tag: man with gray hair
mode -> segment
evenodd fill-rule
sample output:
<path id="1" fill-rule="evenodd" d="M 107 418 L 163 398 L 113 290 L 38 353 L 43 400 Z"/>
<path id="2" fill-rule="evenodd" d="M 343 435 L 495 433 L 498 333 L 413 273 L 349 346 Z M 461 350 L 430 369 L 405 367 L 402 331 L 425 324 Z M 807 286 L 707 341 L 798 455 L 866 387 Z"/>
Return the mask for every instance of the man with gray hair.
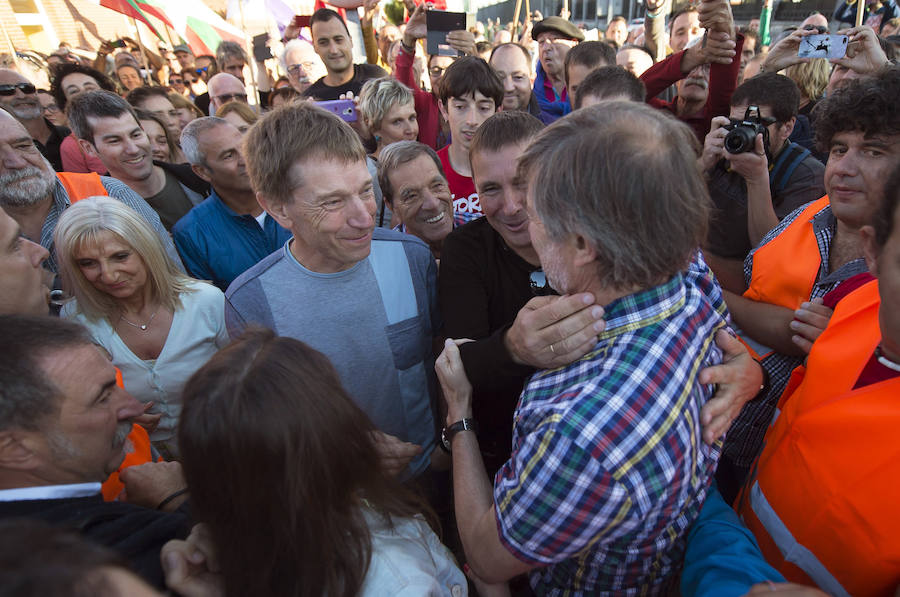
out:
<path id="1" fill-rule="evenodd" d="M 44 117 L 42 108 L 37 94 L 35 85 L 19 73 L 9 69 L 0 69 L 0 107 L 13 116 L 25 127 L 40 152 L 50 163 L 54 170 L 59 171 L 63 170 L 60 153 L 60 145 L 70 132 L 68 128 L 55 125 Z"/>
<path id="2" fill-rule="evenodd" d="M 282 66 L 287 74 L 291 85 L 298 93 L 303 94 L 309 86 L 327 73 L 324 64 L 308 41 L 300 39 L 292 39 L 285 46 L 281 58 Z"/>
<path id="3" fill-rule="evenodd" d="M 700 412 L 714 388 L 699 381 L 699 370 L 723 359 L 713 337 L 725 324 L 723 299 L 697 252 L 705 234 L 710 201 L 695 161 L 696 143 L 689 127 L 637 102 L 610 102 L 565 116 L 539 134 L 518 161 L 519 173 L 527 183 L 526 207 L 531 242 L 552 288 L 566 295 L 589 291 L 605 309 L 606 327 L 587 354 L 565 367 L 536 372 L 528 381 L 516 407 L 511 455 L 491 484 L 484 472 L 472 417 L 472 392 L 455 341 L 448 340 L 436 366 L 448 407 L 444 436 L 452 450 L 456 518 L 470 568 L 486 582 L 500 582 L 527 571 L 536 594 L 596 595 L 661 594 L 674 585 L 682 562 L 688 531 L 706 497 L 718 459 L 721 440 L 707 446 L 701 435 Z"/>
<path id="4" fill-rule="evenodd" d="M 46 262 L 47 268 L 56 274 L 57 268 L 54 249 L 53 236 L 60 215 L 74 202 L 94 195 L 107 195 L 135 209 L 156 231 L 168 254 L 176 263 L 181 264 L 175 248 L 159 217 L 147 202 L 119 180 L 95 174 L 56 173 L 34 144 L 27 130 L 11 115 L 0 109 L 0 205 L 18 224 L 24 236 L 37 242 L 50 252 Z"/>
<path id="5" fill-rule="evenodd" d="M 339 117 L 309 102 L 301 102 L 272 111 L 255 124 L 245 138 L 245 157 L 250 181 L 263 208 L 294 235 L 283 247 L 238 277 L 226 291 L 226 324 L 232 338 L 250 324 L 264 325 L 283 335 L 301 339 L 330 358 L 350 395 L 381 432 L 375 437 L 382 451 L 394 456 L 385 465 L 405 479 L 422 476 L 430 466 L 435 445 L 434 408 L 436 402 L 432 341 L 439 328 L 436 288 L 437 267 L 426 245 L 417 238 L 375 226 L 373 182 L 365 163 L 366 153 L 358 135 Z"/>
<path id="6" fill-rule="evenodd" d="M 186 126 L 181 136 L 182 149 L 196 175 L 210 183 L 212 190 L 210 196 L 180 219 L 172 229 L 175 244 L 188 272 L 196 278 L 210 281 L 224 291 L 239 275 L 282 246 L 292 235 L 262 209 L 251 186 L 241 148 L 243 136 L 238 129 L 224 119 L 215 117 L 203 117 L 193 121 Z"/>
<path id="7" fill-rule="evenodd" d="M 430 247 L 435 259 L 440 259 L 441 249 L 444 239 L 456 225 L 462 225 L 465 221 L 455 222 L 451 193 L 439 157 L 431 147 L 416 141 L 400 141 L 383 148 L 378 164 L 378 178 L 384 199 L 399 223 L 399 230 L 420 238 Z"/>

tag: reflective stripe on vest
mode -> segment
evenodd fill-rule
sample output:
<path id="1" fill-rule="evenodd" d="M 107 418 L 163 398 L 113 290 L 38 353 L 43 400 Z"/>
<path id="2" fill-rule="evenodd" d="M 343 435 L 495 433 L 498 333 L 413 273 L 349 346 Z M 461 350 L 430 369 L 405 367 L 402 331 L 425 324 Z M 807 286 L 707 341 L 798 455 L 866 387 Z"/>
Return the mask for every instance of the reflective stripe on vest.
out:
<path id="1" fill-rule="evenodd" d="M 82 199 L 94 196 L 107 196 L 108 192 L 102 184 L 100 177 L 97 173 L 81 173 L 57 172 L 57 177 L 66 190 L 69 197 L 70 204 L 74 203 Z"/>
<path id="2" fill-rule="evenodd" d="M 766 530 L 777 546 L 785 560 L 795 565 L 801 569 L 822 589 L 829 593 L 833 597 L 850 597 L 850 595 L 809 549 L 797 542 L 787 527 L 778 516 L 767 500 L 760 487 L 758 482 L 754 482 L 750 492 L 750 505 L 754 513 Z"/>
<path id="3" fill-rule="evenodd" d="M 893 595 L 900 580 L 900 518 L 895 513 L 900 500 L 900 447 L 897 431 L 900 426 L 900 376 L 856 388 L 856 383 L 882 337 L 878 319 L 880 304 L 877 282 L 873 280 L 844 297 L 837 305 L 825 331 L 819 336 L 810 352 L 805 372 L 799 367 L 792 376 L 793 390 L 781 399 L 779 416 L 765 435 L 765 445 L 735 508 L 754 534 L 767 561 L 792 582 L 807 584 L 814 582 L 832 594 L 851 594 L 857 597 Z"/>

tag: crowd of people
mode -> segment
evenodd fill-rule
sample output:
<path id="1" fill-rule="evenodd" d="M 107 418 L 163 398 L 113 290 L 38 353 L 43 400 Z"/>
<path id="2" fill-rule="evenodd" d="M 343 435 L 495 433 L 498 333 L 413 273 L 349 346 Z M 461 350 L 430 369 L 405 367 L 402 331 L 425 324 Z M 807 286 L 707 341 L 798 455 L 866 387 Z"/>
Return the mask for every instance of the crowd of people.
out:
<path id="1" fill-rule="evenodd" d="M 843 58 L 803 58 L 798 51 L 805 37 L 829 31 L 829 19 L 817 12 L 764 43 L 754 24 L 738 28 L 728 0 L 673 7 L 668 1 L 648 0 L 642 27 L 616 16 L 594 37 L 564 16 L 528 16 L 523 28 L 494 25 L 446 34 L 458 57 L 425 54 L 427 4 L 409 4 L 403 26 L 387 23 L 376 0 L 359 8 L 366 63 L 353 63 L 351 22 L 330 8 L 318 9 L 304 28 L 287 27 L 275 73 L 263 61 L 253 66 L 239 43 L 223 42 L 214 56 L 196 56 L 183 44 L 147 63 L 145 53 L 103 43 L 91 65 L 54 52 L 46 93 L 16 69 L 0 69 L 0 500 L 0 593 L 14 595 L 411 595 L 795 595 L 900 595 L 898 396 L 900 392 L 900 75 L 895 0 L 866 2 L 863 26 L 843 28 L 856 4 L 838 6 L 832 20 L 848 43 Z"/>

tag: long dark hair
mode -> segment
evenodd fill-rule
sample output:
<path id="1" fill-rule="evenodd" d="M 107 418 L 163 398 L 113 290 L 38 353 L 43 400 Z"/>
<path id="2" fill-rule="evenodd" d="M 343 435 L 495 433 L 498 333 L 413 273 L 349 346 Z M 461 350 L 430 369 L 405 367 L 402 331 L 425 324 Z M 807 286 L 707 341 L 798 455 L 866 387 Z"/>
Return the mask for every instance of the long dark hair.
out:
<path id="1" fill-rule="evenodd" d="M 276 336 L 269 330 L 252 329 L 216 355 L 186 383 L 178 435 L 184 473 L 189 485 L 195 518 L 209 525 L 228 595 L 356 596 L 365 576 L 371 553 L 371 537 L 363 513 L 363 503 L 390 520 L 390 515 L 411 516 L 422 511 L 421 502 L 383 472 L 370 435 L 375 429 L 366 415 L 351 401 L 328 358 L 298 340 Z"/>

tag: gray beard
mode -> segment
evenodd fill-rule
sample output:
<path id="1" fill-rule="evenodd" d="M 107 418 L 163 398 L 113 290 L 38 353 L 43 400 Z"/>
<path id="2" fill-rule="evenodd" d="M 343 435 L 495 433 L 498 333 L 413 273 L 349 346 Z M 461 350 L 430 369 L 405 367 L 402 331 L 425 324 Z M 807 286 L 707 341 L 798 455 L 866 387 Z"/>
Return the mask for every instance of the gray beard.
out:
<path id="1" fill-rule="evenodd" d="M 42 170 L 34 166 L 29 166 L 22 169 L 8 171 L 0 174 L 0 205 L 19 208 L 32 206 L 39 203 L 51 194 L 57 179 L 46 159 L 45 160 L 47 170 Z"/>
<path id="2" fill-rule="evenodd" d="M 15 107 L 11 106 L 7 106 L 4 108 L 17 119 L 21 121 L 24 120 L 34 120 L 42 116 L 42 109 L 39 104 L 36 106 L 33 105 L 29 106 L 19 106 Z"/>

